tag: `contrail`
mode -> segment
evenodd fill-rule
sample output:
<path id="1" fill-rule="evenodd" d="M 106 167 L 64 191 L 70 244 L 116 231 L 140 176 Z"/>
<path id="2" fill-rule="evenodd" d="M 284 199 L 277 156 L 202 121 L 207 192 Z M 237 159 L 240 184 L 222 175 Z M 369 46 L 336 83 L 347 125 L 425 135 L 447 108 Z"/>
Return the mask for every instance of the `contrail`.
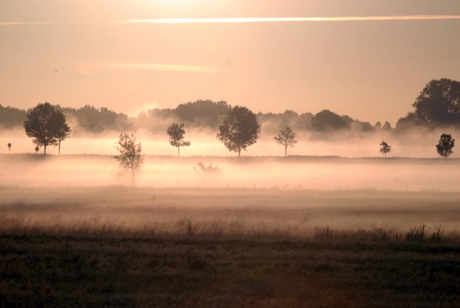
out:
<path id="1" fill-rule="evenodd" d="M 282 22 L 323 22 L 356 21 L 393 21 L 416 20 L 445 20 L 460 19 L 460 15 L 409 15 L 405 16 L 362 16 L 340 17 L 249 17 L 227 18 L 168 18 L 146 19 L 137 19 L 121 21 L 117 21 L 120 23 L 131 24 L 136 23 L 146 23 L 169 24 L 179 24 L 202 23 L 259 23 Z"/>
<path id="2" fill-rule="evenodd" d="M 73 24 L 77 25 L 82 24 L 112 23 L 125 24 L 139 24 L 143 23 L 158 24 L 180 24 L 203 23 L 260 23 L 283 22 L 335 22 L 358 21 L 402 21 L 425 20 L 455 20 L 460 19 L 460 15 L 405 15 L 403 16 L 352 16 L 330 17 L 246 17 L 224 18 L 167 18 L 145 19 L 134 19 L 118 21 L 86 22 L 71 22 L 67 23 L 61 22 L 34 22 L 8 21 L 0 22 L 0 26 L 31 25 Z"/>
<path id="3" fill-rule="evenodd" d="M 65 24 L 62 22 L 27 22 L 15 21 L 1 22 L 0 20 L 0 26 L 6 26 L 25 25 L 48 25 Z"/>

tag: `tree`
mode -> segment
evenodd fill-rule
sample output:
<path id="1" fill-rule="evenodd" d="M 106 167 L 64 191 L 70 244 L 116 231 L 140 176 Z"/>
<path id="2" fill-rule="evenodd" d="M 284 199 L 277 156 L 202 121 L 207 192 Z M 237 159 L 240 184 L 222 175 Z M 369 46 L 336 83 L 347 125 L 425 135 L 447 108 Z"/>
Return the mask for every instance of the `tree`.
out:
<path id="1" fill-rule="evenodd" d="M 27 118 L 27 112 L 24 110 L 19 109 L 12 107 L 3 107 L 0 103 L 0 127 L 7 128 L 13 128 L 21 126 Z"/>
<path id="2" fill-rule="evenodd" d="M 120 167 L 126 169 L 130 169 L 132 173 L 132 182 L 134 182 L 134 172 L 140 170 L 144 161 L 144 158 L 141 154 L 142 150 L 141 147 L 141 143 L 136 143 L 136 139 L 133 134 L 129 135 L 125 133 L 120 133 L 118 142 L 116 144 L 115 148 L 119 151 L 119 155 L 113 157 L 118 160 Z"/>
<path id="3" fill-rule="evenodd" d="M 59 145 L 59 151 L 60 149 L 60 142 L 67 138 L 69 136 L 70 130 L 66 123 L 65 117 L 60 111 L 53 109 L 55 108 L 47 102 L 43 104 L 40 103 L 27 114 L 27 119 L 24 123 L 24 127 L 27 135 L 28 136 L 33 138 L 33 143 L 39 146 L 44 146 L 44 153 L 46 156 L 46 147 L 52 145 Z"/>
<path id="4" fill-rule="evenodd" d="M 38 153 L 39 149 L 39 148 L 37 145 L 35 148 L 36 155 Z"/>
<path id="5" fill-rule="evenodd" d="M 292 131 L 290 127 L 286 127 L 286 128 L 280 131 L 278 135 L 279 136 L 274 137 L 274 138 L 278 144 L 283 145 L 285 148 L 285 158 L 287 155 L 287 150 L 288 146 L 290 147 L 294 147 L 297 142 L 295 139 L 296 133 Z"/>
<path id="6" fill-rule="evenodd" d="M 212 128 L 217 128 L 221 121 L 227 114 L 231 107 L 227 102 L 223 101 L 214 102 L 210 100 L 199 100 L 178 105 L 173 111 L 176 117 L 181 120 L 193 124 L 199 123 L 201 125 L 208 126 Z"/>
<path id="7" fill-rule="evenodd" d="M 8 143 L 8 148 L 10 154 L 11 145 L 12 147 L 11 143 Z"/>
<path id="8" fill-rule="evenodd" d="M 436 146 L 438 154 L 443 157 L 445 158 L 445 163 L 447 158 L 448 157 L 453 153 L 452 149 L 454 146 L 454 141 L 456 140 L 451 138 L 453 137 L 449 134 L 442 134 L 438 143 Z"/>
<path id="9" fill-rule="evenodd" d="M 316 114 L 312 121 L 312 125 L 315 130 L 320 131 L 326 132 L 338 130 L 348 127 L 347 123 L 344 118 L 328 110 L 323 110 Z"/>
<path id="10" fill-rule="evenodd" d="M 382 127 L 380 128 L 383 130 L 391 131 L 392 127 L 391 129 L 391 125 L 390 123 L 386 121 Z"/>
<path id="11" fill-rule="evenodd" d="M 219 132 L 216 138 L 222 141 L 229 151 L 238 152 L 238 156 L 240 157 L 241 150 L 246 150 L 247 147 L 257 142 L 258 136 L 261 130 L 261 127 L 257 120 L 256 115 L 246 107 L 234 106 L 228 113 L 223 123 L 219 127 Z"/>
<path id="12" fill-rule="evenodd" d="M 168 127 L 167 132 L 169 136 L 169 140 L 171 145 L 178 148 L 178 156 L 180 156 L 180 147 L 189 146 L 191 145 L 190 141 L 184 141 L 185 130 L 184 129 L 184 125 L 183 123 L 181 124 L 173 123 Z"/>
<path id="13" fill-rule="evenodd" d="M 383 140 L 380 144 L 380 152 L 385 155 L 385 159 L 386 158 L 386 154 L 390 152 L 391 150 L 391 146 L 389 145 L 384 141 Z"/>
<path id="14" fill-rule="evenodd" d="M 63 141 L 67 138 L 69 137 L 71 131 L 70 127 L 66 124 L 66 120 L 64 115 L 60 112 L 56 112 L 55 118 L 53 122 L 53 128 L 55 132 L 55 137 L 57 141 L 58 147 L 58 152 L 60 156 L 60 147 L 61 141 Z"/>
<path id="15" fill-rule="evenodd" d="M 412 106 L 415 107 L 415 113 L 417 118 L 427 123 L 442 124 L 448 125 L 451 124 L 460 124 L 460 82 L 445 78 L 438 80 L 433 80 L 428 83 L 416 99 Z"/>
<path id="16" fill-rule="evenodd" d="M 217 174 L 221 172 L 222 172 L 223 168 L 221 168 L 218 166 L 212 166 L 212 163 L 211 163 L 207 166 L 205 166 L 205 164 L 201 162 L 197 162 L 198 170 L 194 165 L 193 168 L 196 173 L 203 174 Z"/>

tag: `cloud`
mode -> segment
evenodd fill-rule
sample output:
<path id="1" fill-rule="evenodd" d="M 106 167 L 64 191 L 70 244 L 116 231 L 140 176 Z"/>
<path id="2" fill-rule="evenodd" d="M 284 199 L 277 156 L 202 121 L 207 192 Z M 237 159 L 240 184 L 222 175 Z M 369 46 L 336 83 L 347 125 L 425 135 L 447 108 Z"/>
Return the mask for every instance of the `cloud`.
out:
<path id="1" fill-rule="evenodd" d="M 460 15 L 408 15 L 404 16 L 354 16 L 332 17 L 248 17 L 226 18 L 168 18 L 146 19 L 137 19 L 121 21 L 118 21 L 118 23 L 130 24 L 143 23 L 174 24 L 203 23 L 255 23 L 278 22 L 315 22 L 360 21 L 393 21 L 416 20 L 443 20 L 460 19 Z"/>
<path id="2" fill-rule="evenodd" d="M 197 73 L 214 73 L 223 72 L 220 70 L 215 68 L 204 66 L 181 65 L 175 64 L 161 64 L 139 63 L 76 63 L 75 66 L 76 69 L 79 73 L 88 75 L 97 76 L 105 76 L 99 72 L 101 71 L 114 70 L 134 70 L 155 71 L 174 72 Z"/>
<path id="3" fill-rule="evenodd" d="M 62 22 L 30 22 L 12 21 L 0 21 L 0 26 L 7 26 L 26 25 L 48 25 L 65 24 Z"/>

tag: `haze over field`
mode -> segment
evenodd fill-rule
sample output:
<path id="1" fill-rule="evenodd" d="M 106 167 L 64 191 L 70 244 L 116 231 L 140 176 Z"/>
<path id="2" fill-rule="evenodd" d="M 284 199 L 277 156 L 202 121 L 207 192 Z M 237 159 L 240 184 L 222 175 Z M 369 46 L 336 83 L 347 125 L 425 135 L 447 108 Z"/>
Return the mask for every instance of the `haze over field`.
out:
<path id="1" fill-rule="evenodd" d="M 460 302 L 460 151 L 456 142 L 460 136 L 460 0 L 103 0 L 0 0 L 0 307 L 405 307 L 458 307 Z"/>
<path id="2" fill-rule="evenodd" d="M 447 131 L 440 129 L 433 132 L 422 134 L 415 133 L 401 138 L 385 132 L 367 135 L 356 135 L 352 133 L 337 134 L 336 136 L 327 136 L 328 140 L 315 140 L 315 135 L 308 133 L 298 133 L 297 137 L 298 143 L 292 148 L 288 148 L 288 155 L 299 156 L 335 156 L 355 158 L 366 157 L 384 157 L 379 151 L 379 143 L 384 139 L 393 147 L 387 157 L 439 158 L 435 147 L 441 134 Z M 113 155 L 117 154 L 114 144 L 118 139 L 118 133 L 113 133 L 89 136 L 71 137 L 61 144 L 61 154 L 66 155 L 82 154 Z M 229 152 L 222 143 L 218 141 L 213 133 L 205 133 L 197 131 L 187 130 L 186 139 L 191 141 L 191 146 L 181 149 L 181 156 L 235 156 L 235 152 Z M 177 149 L 169 144 L 166 133 L 155 135 L 148 132 L 136 134 L 137 139 L 142 145 L 143 153 L 148 155 L 177 156 Z M 4 131 L 0 134 L 1 154 L 8 154 L 7 143 L 12 143 L 11 153 L 20 154 L 24 153 L 35 154 L 33 142 L 25 134 L 23 130 Z M 259 141 L 241 154 L 245 156 L 284 156 L 284 148 L 276 143 L 272 138 L 276 135 L 262 134 Z M 58 155 L 57 147 L 48 147 L 47 154 Z M 448 130 L 454 137 L 460 135 L 457 131 Z M 459 157 L 454 148 L 453 158 Z M 40 155 L 44 151 L 40 150 Z"/>

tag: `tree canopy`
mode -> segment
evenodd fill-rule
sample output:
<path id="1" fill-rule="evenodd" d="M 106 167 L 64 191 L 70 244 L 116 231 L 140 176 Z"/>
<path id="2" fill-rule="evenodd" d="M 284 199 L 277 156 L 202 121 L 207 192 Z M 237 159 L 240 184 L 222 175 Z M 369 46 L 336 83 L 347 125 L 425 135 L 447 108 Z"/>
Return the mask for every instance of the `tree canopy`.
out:
<path id="1" fill-rule="evenodd" d="M 238 156 L 240 156 L 241 150 L 246 150 L 247 147 L 257 142 L 261 127 L 257 120 L 256 115 L 246 107 L 235 106 L 228 112 L 227 116 L 223 122 L 219 127 L 219 132 L 216 138 L 222 141 L 229 151 L 238 152 Z"/>
<path id="2" fill-rule="evenodd" d="M 27 114 L 27 119 L 24 123 L 24 126 L 27 136 L 33 138 L 33 143 L 39 146 L 44 146 L 44 154 L 46 154 L 46 147 L 52 145 L 59 145 L 59 152 L 60 150 L 60 142 L 69 137 L 70 129 L 66 123 L 65 117 L 60 111 L 56 109 L 47 102 L 43 104 L 40 103 Z"/>
<path id="3" fill-rule="evenodd" d="M 315 130 L 325 132 L 333 131 L 342 129 L 348 126 L 346 121 L 340 116 L 328 110 L 323 110 L 316 114 L 312 121 L 312 125 Z"/>
<path id="4" fill-rule="evenodd" d="M 3 107 L 0 103 L 0 126 L 6 128 L 12 128 L 17 127 L 22 125 L 27 118 L 27 111 L 12 107 Z"/>
<path id="5" fill-rule="evenodd" d="M 178 148 L 178 156 L 180 156 L 180 147 L 189 146 L 191 145 L 190 141 L 185 141 L 184 139 L 185 131 L 183 122 L 182 124 L 173 123 L 168 127 L 167 132 L 168 136 L 169 134 L 169 140 L 171 145 Z"/>
<path id="6" fill-rule="evenodd" d="M 222 101 L 214 102 L 210 100 L 197 100 L 197 101 L 179 105 L 175 108 L 174 112 L 178 119 L 182 121 L 200 123 L 200 124 L 209 126 L 216 129 L 218 125 L 226 115 L 231 108 L 232 107 L 226 103 L 228 102 Z"/>
<path id="7" fill-rule="evenodd" d="M 53 131 L 55 131 L 55 137 L 57 141 L 58 147 L 58 152 L 60 155 L 60 149 L 61 141 L 63 141 L 69 137 L 71 130 L 69 126 L 67 125 L 65 116 L 61 113 L 62 112 L 57 111 L 52 125 L 53 127 Z"/>
<path id="8" fill-rule="evenodd" d="M 460 124 L 460 82 L 445 78 L 443 79 L 430 81 L 421 92 L 413 104 L 417 117 L 427 122 L 433 122 L 441 124 Z"/>
<path id="9" fill-rule="evenodd" d="M 453 137 L 449 134 L 442 134 L 436 146 L 437 151 L 439 155 L 445 158 L 445 160 L 453 153 L 452 149 L 454 146 L 454 141 L 456 140 L 451 138 Z"/>

